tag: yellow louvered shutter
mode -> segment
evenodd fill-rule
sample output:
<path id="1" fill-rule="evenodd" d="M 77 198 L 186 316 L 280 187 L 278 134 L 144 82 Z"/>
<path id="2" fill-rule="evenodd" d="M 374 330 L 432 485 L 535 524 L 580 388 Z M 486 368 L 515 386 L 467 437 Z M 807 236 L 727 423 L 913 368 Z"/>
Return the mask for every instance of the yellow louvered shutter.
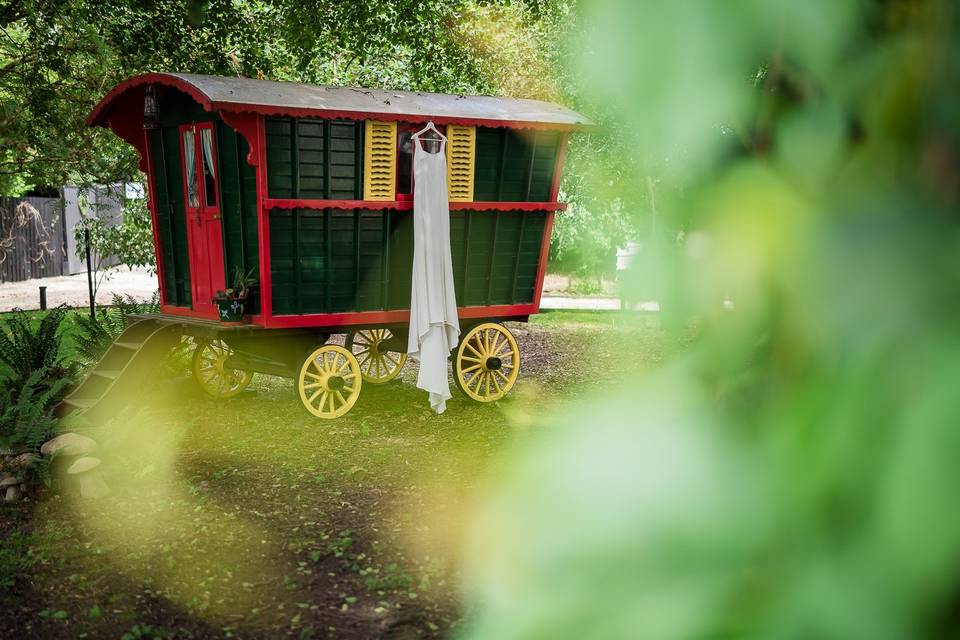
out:
<path id="1" fill-rule="evenodd" d="M 364 189 L 364 199 L 375 201 L 395 201 L 396 163 L 397 122 L 366 121 L 365 126 Z"/>
<path id="2" fill-rule="evenodd" d="M 449 125 L 447 129 L 447 142 L 446 151 L 447 167 L 448 199 L 452 202 L 473 202 L 474 176 L 475 142 L 476 131 L 475 127 Z"/>

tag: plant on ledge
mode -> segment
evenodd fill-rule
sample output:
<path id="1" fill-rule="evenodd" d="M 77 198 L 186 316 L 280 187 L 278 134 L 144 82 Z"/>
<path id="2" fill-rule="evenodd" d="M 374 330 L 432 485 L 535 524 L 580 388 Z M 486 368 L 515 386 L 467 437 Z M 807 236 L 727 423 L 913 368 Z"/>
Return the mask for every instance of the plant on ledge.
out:
<path id="1" fill-rule="evenodd" d="M 220 320 L 226 322 L 240 322 L 242 318 L 253 291 L 258 284 L 257 279 L 253 277 L 254 269 L 244 272 L 242 268 L 238 266 L 234 273 L 233 287 L 229 288 L 224 291 L 218 291 L 214 299 L 217 306 Z"/>

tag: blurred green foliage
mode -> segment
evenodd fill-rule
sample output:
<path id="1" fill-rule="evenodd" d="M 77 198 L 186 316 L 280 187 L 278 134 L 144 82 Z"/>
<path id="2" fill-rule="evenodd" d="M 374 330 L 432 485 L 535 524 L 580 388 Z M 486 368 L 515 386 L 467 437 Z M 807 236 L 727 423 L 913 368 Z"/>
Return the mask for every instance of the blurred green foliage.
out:
<path id="1" fill-rule="evenodd" d="M 661 365 L 600 394 L 578 412 L 525 438 L 492 483 L 485 508 L 476 515 L 465 585 L 474 614 L 464 634 L 468 638 L 889 638 L 960 637 L 960 518 L 954 504 L 960 480 L 960 406 L 952 394 L 960 374 L 958 199 L 960 195 L 960 20 L 956 3 L 933 0 L 675 2 L 596 0 L 583 5 L 583 35 L 572 42 L 588 95 L 621 122 L 635 151 L 633 180 L 622 180 L 597 167 L 593 188 L 641 201 L 647 175 L 657 179 L 658 238 L 632 277 L 633 287 L 656 292 L 669 311 L 664 321 L 695 322 L 697 339 Z"/>

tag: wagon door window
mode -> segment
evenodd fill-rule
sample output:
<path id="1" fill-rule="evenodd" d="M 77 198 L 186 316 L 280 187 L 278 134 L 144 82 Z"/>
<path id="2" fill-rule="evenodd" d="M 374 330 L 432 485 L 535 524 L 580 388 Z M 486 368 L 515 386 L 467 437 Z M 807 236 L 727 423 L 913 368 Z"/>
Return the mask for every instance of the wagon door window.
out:
<path id="1" fill-rule="evenodd" d="M 198 184 L 196 172 L 195 145 L 195 138 L 192 130 L 187 130 L 183 132 L 183 144 L 184 162 L 186 185 L 188 206 L 194 208 L 199 206 Z"/>
<path id="2" fill-rule="evenodd" d="M 208 128 L 204 128 L 200 130 L 201 142 L 201 147 L 203 155 L 202 162 L 204 186 L 204 197 L 205 205 L 212 207 L 216 206 L 216 198 L 217 191 L 213 150 L 212 129 Z"/>

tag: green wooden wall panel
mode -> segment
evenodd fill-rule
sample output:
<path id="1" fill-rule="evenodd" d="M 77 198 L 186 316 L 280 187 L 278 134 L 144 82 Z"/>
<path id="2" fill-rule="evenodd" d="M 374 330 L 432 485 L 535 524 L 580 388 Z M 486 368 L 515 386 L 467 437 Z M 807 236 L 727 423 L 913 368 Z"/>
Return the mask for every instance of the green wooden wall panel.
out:
<path id="1" fill-rule="evenodd" d="M 180 159 L 179 132 L 176 126 L 164 126 L 151 131 L 151 147 L 154 187 L 158 225 L 154 232 L 158 234 L 164 273 L 164 285 L 168 304 L 185 307 L 192 306 L 187 239 L 187 225 L 182 188 L 182 171 Z"/>
<path id="2" fill-rule="evenodd" d="M 525 201 L 542 202 L 549 201 L 553 174 L 560 141 L 560 133 L 551 131 L 477 127 L 474 185 L 474 201 L 520 202 Z"/>
<path id="3" fill-rule="evenodd" d="M 362 192 L 362 121 L 280 118 L 266 118 L 267 181 L 269 198 L 332 199 L 360 199 Z"/>
<path id="4" fill-rule="evenodd" d="M 224 254 L 225 281 L 231 287 L 238 266 L 245 274 L 252 270 L 255 278 L 259 279 L 258 227 L 256 201 L 256 170 L 245 161 L 250 149 L 245 139 L 223 121 L 218 121 L 216 130 L 218 170 Z M 250 312 L 259 313 L 259 300 L 255 297 Z"/>
<path id="5" fill-rule="evenodd" d="M 168 191 L 168 185 L 169 181 L 166 175 L 166 166 L 164 156 L 164 147 L 161 130 L 155 129 L 150 132 L 151 165 L 154 173 L 151 178 L 152 182 L 154 200 L 153 204 L 156 214 L 156 226 L 152 231 L 157 237 L 160 253 L 160 265 L 163 277 L 163 287 L 168 301 L 172 304 L 176 304 L 178 293 L 175 274 L 176 269 L 172 238 L 172 219 L 170 197 Z"/>
<path id="6" fill-rule="evenodd" d="M 387 309 L 409 309 L 411 296 L 412 276 L 412 266 L 414 242 L 413 216 L 412 212 L 392 212 L 390 219 L 390 227 L 388 231 L 388 292 Z"/>
<path id="7" fill-rule="evenodd" d="M 286 314 L 409 309 L 413 246 L 413 216 L 410 212 L 353 210 L 274 209 L 270 214 L 274 314 Z M 532 301 L 542 237 L 546 216 L 544 212 L 495 212 L 455 211 L 451 214 L 451 247 L 458 306 L 525 303 Z"/>

